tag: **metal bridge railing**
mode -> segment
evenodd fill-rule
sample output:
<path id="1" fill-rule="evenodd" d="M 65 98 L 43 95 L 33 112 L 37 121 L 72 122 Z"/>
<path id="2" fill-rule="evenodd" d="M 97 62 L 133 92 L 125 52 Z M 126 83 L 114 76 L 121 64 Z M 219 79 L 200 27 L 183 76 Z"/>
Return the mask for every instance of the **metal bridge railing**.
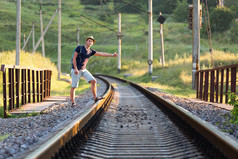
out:
<path id="1" fill-rule="evenodd" d="M 4 119 L 7 115 L 7 111 L 17 109 L 22 105 L 29 103 L 33 103 L 43 101 L 46 97 L 50 96 L 51 82 L 51 78 L 52 72 L 51 70 L 43 69 L 38 69 L 27 67 L 23 67 L 12 65 L 1 65 L 2 76 L 3 82 L 3 103 Z"/>
<path id="2" fill-rule="evenodd" d="M 228 101 L 228 96 L 227 94 L 229 91 L 237 94 L 236 90 L 237 84 L 236 86 L 237 80 L 236 82 L 237 76 L 237 70 L 238 64 L 234 64 L 236 65 L 231 65 L 227 66 L 214 68 L 215 69 L 200 70 L 196 72 L 196 88 L 197 92 L 196 97 L 203 100 L 212 102 L 223 103 L 227 103 Z"/>

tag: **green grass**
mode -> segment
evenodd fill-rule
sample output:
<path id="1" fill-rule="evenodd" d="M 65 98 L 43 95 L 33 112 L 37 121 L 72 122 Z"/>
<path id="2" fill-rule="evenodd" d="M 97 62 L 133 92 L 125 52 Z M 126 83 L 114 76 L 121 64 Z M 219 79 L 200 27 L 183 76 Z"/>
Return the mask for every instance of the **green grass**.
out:
<path id="1" fill-rule="evenodd" d="M 18 115 L 7 113 L 7 118 L 19 118 L 30 117 L 40 115 L 40 113 L 33 112 L 33 113 L 20 114 Z"/>
<path id="2" fill-rule="evenodd" d="M 96 73 L 103 73 L 113 75 L 124 79 L 124 74 L 132 73 L 133 75 L 126 78 L 127 79 L 139 83 L 144 86 L 149 87 L 154 87 L 159 89 L 165 92 L 178 96 L 184 97 L 195 98 L 195 94 L 196 94 L 195 90 L 192 90 L 192 76 L 191 71 L 192 61 L 192 57 L 184 55 L 183 57 L 176 56 L 174 60 L 170 60 L 170 61 L 166 63 L 166 67 L 162 68 L 161 64 L 157 61 L 154 62 L 153 67 L 153 76 L 159 76 L 155 81 L 152 81 L 151 75 L 148 75 L 148 65 L 146 61 L 142 61 L 124 60 L 122 63 L 122 68 L 120 73 L 117 72 L 116 68 L 113 64 L 110 68 L 110 64 L 115 63 L 114 59 L 100 59 L 100 57 L 96 57 L 90 60 L 92 68 L 90 68 L 92 72 Z M 215 50 L 214 55 L 215 66 L 224 65 L 236 64 L 238 61 L 238 54 L 227 53 L 216 51 Z M 210 55 L 208 52 L 200 57 L 201 63 L 201 69 L 211 68 L 211 60 Z M 97 67 L 93 67 L 96 62 L 96 65 L 102 65 L 106 67 L 101 68 Z"/>
<path id="3" fill-rule="evenodd" d="M 7 138 L 9 135 L 7 134 L 5 135 L 0 135 L 0 142 Z"/>

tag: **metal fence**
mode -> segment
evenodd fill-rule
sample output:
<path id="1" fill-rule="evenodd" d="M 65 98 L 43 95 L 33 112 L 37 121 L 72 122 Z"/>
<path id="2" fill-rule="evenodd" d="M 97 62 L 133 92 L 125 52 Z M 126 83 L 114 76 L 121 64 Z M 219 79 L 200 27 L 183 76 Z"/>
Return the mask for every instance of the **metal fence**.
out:
<path id="1" fill-rule="evenodd" d="M 52 72 L 51 70 L 43 69 L 36 69 L 27 67 L 23 67 L 11 65 L 1 65 L 2 76 L 3 82 L 3 101 L 4 119 L 7 115 L 7 111 L 17 109 L 22 105 L 29 103 L 42 102 L 46 97 L 50 96 L 51 82 L 51 78 Z"/>
<path id="2" fill-rule="evenodd" d="M 196 97 L 203 100 L 212 102 L 223 103 L 227 103 L 228 101 L 228 97 L 227 93 L 230 91 L 231 92 L 237 93 L 236 90 L 236 86 L 237 80 L 236 82 L 237 76 L 237 70 L 238 64 L 234 64 L 236 65 L 231 65 L 227 66 L 214 68 L 215 69 L 200 70 L 196 72 L 196 80 L 197 92 Z"/>

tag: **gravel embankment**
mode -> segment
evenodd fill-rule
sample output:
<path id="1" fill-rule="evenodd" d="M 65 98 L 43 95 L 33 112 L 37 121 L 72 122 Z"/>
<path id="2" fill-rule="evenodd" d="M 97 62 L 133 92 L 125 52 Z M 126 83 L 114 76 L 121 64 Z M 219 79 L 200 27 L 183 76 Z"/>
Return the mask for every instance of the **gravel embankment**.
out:
<path id="1" fill-rule="evenodd" d="M 84 112 L 85 110 L 94 104 L 93 97 L 90 89 L 84 94 L 76 98 L 77 106 L 71 107 L 69 100 L 64 102 L 54 104 L 46 110 L 45 109 L 45 114 L 35 116 L 31 117 L 17 118 L 12 118 L 4 119 L 0 118 L 0 135 L 8 134 L 9 136 L 4 140 L 0 144 L 0 159 L 13 158 L 18 158 L 24 153 L 32 149 L 39 143 L 46 139 L 50 137 L 61 128 Z M 98 87 L 98 95 L 102 95 L 105 92 L 106 86 L 101 80 L 97 79 L 98 83 L 100 84 Z"/>
<path id="2" fill-rule="evenodd" d="M 226 135 L 235 140 L 238 142 L 238 125 L 233 124 L 229 122 L 231 118 L 230 111 L 213 105 L 212 104 L 200 103 L 193 102 L 188 99 L 184 98 L 181 98 L 164 93 L 160 92 L 158 89 L 152 88 L 146 88 L 153 92 L 157 94 L 165 99 L 169 100 L 179 106 L 187 110 L 193 114 L 194 115 L 207 122 L 211 124 L 220 131 L 225 133 L 223 134 Z"/>

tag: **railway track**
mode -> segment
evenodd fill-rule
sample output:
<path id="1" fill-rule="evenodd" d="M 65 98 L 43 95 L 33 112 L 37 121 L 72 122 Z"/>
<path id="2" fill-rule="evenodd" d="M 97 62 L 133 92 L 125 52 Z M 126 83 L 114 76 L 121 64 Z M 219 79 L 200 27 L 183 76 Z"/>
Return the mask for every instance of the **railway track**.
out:
<path id="1" fill-rule="evenodd" d="M 221 134 L 208 126 L 206 124 L 183 109 L 159 97 L 134 83 L 110 77 L 103 76 L 108 82 L 108 90 L 105 94 L 106 99 L 98 102 L 89 110 L 61 132 L 38 149 L 30 154 L 27 158 L 236 158 L 238 155 L 238 147 L 236 143 L 231 140 L 226 138 Z M 109 84 L 112 83 L 113 87 Z"/>

